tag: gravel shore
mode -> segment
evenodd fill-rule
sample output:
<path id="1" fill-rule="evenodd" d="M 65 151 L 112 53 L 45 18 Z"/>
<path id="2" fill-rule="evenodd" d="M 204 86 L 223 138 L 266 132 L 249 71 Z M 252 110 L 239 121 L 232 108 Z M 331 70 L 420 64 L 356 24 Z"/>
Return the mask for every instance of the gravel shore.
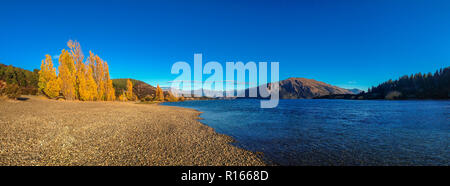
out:
<path id="1" fill-rule="evenodd" d="M 228 136 L 216 133 L 213 129 L 196 121 L 200 112 L 190 109 L 158 105 L 117 102 L 94 102 L 62 101 L 50 100 L 34 96 L 26 96 L 31 99 L 24 101 L 0 100 L 0 165 L 117 165 L 121 166 L 142 165 L 156 166 L 165 165 L 264 165 L 263 161 L 253 153 L 228 144 L 233 140 Z"/>

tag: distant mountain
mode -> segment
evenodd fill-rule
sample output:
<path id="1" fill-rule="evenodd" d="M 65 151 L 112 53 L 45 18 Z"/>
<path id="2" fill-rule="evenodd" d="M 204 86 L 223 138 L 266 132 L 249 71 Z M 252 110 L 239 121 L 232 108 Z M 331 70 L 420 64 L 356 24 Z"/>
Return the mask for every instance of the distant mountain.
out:
<path id="1" fill-rule="evenodd" d="M 219 97 L 217 98 L 223 97 L 232 91 L 209 90 L 211 89 L 198 89 L 189 91 L 185 90 L 173 90 L 167 89 L 167 91 L 171 91 L 174 95 L 182 95 L 185 97 L 204 97 L 207 95 L 216 95 L 212 97 Z M 241 90 L 237 92 L 244 91 L 245 90 Z M 188 96 L 189 95 L 191 96 Z"/>
<path id="2" fill-rule="evenodd" d="M 319 81 L 313 79 L 299 78 L 288 78 L 290 79 L 283 80 L 279 82 L 280 90 L 280 99 L 310 99 L 319 96 L 334 94 L 351 94 L 352 92 L 348 90 Z"/>
<path id="3" fill-rule="evenodd" d="M 131 79 L 130 80 L 132 81 L 133 85 L 133 91 L 139 99 L 143 98 L 148 95 L 155 95 L 156 91 L 156 87 L 155 87 L 144 82 L 139 80 Z M 126 86 L 127 78 L 122 78 L 124 79 L 112 79 L 114 88 L 115 88 L 116 96 L 120 96 L 125 89 L 126 91 Z"/>
<path id="4" fill-rule="evenodd" d="M 352 88 L 354 89 L 345 89 L 348 90 L 354 94 L 358 94 L 364 91 L 356 88 Z"/>
<path id="5" fill-rule="evenodd" d="M 285 80 L 279 81 L 279 95 L 280 99 L 310 99 L 315 97 L 333 94 L 353 94 L 352 92 L 346 89 L 335 86 L 319 81 L 313 79 L 301 78 L 290 78 Z M 246 95 L 247 97 L 250 89 L 257 89 L 258 87 L 247 89 L 245 90 Z M 266 86 L 270 87 L 271 85 L 270 83 Z M 258 93 L 258 97 L 260 96 Z"/>

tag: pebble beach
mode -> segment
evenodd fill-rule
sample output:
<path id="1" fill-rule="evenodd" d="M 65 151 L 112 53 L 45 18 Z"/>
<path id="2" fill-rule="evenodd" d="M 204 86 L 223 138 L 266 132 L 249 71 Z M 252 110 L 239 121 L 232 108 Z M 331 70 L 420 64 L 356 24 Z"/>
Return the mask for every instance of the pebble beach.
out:
<path id="1" fill-rule="evenodd" d="M 200 112 L 190 109 L 152 104 L 137 104 L 133 102 L 90 102 L 49 100 L 43 97 L 31 96 L 26 96 L 27 100 L 23 101 L 0 99 L 0 165 L 23 166 L 175 166 L 179 165 L 184 166 L 260 166 L 266 164 L 254 153 L 229 144 L 234 141 L 231 137 L 217 133 L 211 128 L 198 121 Z"/>

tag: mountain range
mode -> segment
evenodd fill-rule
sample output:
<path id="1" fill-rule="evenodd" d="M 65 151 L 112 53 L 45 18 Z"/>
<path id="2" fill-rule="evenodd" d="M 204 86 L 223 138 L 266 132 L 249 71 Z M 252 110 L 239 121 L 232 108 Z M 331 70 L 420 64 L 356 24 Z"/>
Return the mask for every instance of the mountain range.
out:
<path id="1" fill-rule="evenodd" d="M 363 92 L 364 91 L 356 88 L 352 88 L 354 89 L 346 89 L 352 92 L 354 94 L 358 94 Z"/>
<path id="2" fill-rule="evenodd" d="M 352 89 L 350 90 L 331 85 L 323 82 L 312 79 L 302 78 L 290 78 L 285 80 L 279 81 L 279 87 L 280 87 L 279 91 L 280 99 L 309 99 L 320 96 L 335 94 L 357 94 L 355 93 L 361 90 L 356 89 Z M 224 95 L 230 91 L 218 91 L 203 89 L 204 94 L 210 93 L 208 94 Z M 253 89 L 257 89 L 258 94 L 257 98 L 262 98 L 259 94 L 259 87 L 253 87 L 245 90 L 241 90 L 235 91 L 238 93 L 243 91 L 248 99 L 249 91 Z M 182 94 L 186 95 L 190 91 L 179 91 L 178 95 Z M 193 96 L 195 91 L 192 91 Z M 270 83 L 266 86 L 270 86 Z"/>

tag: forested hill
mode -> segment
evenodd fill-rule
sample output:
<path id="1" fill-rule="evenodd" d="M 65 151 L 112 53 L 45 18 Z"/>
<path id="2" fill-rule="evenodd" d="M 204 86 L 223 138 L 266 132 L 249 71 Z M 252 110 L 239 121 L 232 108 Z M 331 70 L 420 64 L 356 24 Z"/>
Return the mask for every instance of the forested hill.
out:
<path id="1" fill-rule="evenodd" d="M 133 85 L 133 93 L 139 98 L 137 99 L 141 99 L 148 95 L 156 95 L 156 88 L 142 81 L 133 79 L 130 79 Z M 113 86 L 115 90 L 116 96 L 119 97 L 126 88 L 128 77 L 127 79 L 123 78 L 124 79 L 112 79 L 113 83 Z"/>
<path id="2" fill-rule="evenodd" d="M 21 95 L 22 94 L 36 94 L 38 89 L 39 73 L 38 75 L 39 70 L 37 68 L 33 71 L 31 71 L 16 67 L 14 67 L 11 65 L 5 65 L 0 63 L 0 80 L 5 82 L 8 84 L 15 84 L 19 86 Z"/>
<path id="3" fill-rule="evenodd" d="M 431 72 L 426 74 L 418 73 L 409 76 L 405 75 L 396 80 L 389 80 L 375 87 L 370 88 L 364 96 L 370 99 L 450 99 L 450 66 L 442 69 L 438 70 L 433 74 Z"/>

